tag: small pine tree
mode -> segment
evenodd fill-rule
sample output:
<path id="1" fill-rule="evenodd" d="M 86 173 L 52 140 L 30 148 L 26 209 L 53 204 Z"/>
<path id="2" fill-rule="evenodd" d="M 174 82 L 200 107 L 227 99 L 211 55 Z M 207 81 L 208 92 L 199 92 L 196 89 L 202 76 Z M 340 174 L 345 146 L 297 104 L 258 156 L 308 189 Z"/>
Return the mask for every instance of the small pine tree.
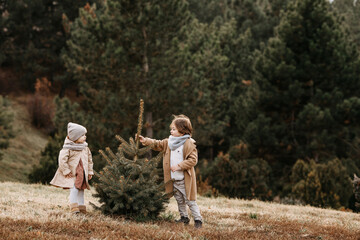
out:
<path id="1" fill-rule="evenodd" d="M 159 176 L 157 166 L 162 156 L 161 152 L 158 156 L 149 160 L 145 158 L 140 158 L 150 150 L 151 146 L 139 148 L 139 139 L 130 138 L 129 143 L 125 141 L 121 136 L 115 136 L 121 142 L 116 156 L 108 147 L 105 152 L 101 150 L 99 152 L 108 163 L 100 173 L 94 172 L 98 179 L 98 183 L 94 186 L 97 192 L 94 196 L 100 198 L 101 205 L 100 209 L 105 214 L 120 215 L 134 219 L 138 221 L 143 220 L 154 219 L 163 211 L 168 200 L 168 196 L 161 191 L 165 185 L 159 181 Z M 140 135 L 143 123 L 143 107 L 144 103 L 142 99 L 140 102 L 140 110 L 137 134 Z"/>

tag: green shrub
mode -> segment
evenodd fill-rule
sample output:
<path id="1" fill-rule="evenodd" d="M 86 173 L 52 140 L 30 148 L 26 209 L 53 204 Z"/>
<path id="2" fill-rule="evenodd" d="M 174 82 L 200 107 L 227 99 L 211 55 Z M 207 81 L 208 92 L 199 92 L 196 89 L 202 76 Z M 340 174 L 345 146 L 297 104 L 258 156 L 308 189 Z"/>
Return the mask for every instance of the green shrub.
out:
<path id="1" fill-rule="evenodd" d="M 28 176 L 29 181 L 32 183 L 36 183 L 49 184 L 49 183 L 54 176 L 58 166 L 58 155 L 60 150 L 61 150 L 63 142 L 59 140 L 59 139 L 58 135 L 50 140 L 43 151 L 41 152 L 41 156 L 39 165 L 37 165 L 33 166 L 33 168 L 31 172 Z"/>
<path id="2" fill-rule="evenodd" d="M 298 160 L 292 169 L 292 173 L 291 178 L 293 183 L 292 192 L 294 196 L 301 199 L 307 204 L 322 207 L 331 207 L 337 209 L 341 207 L 341 206 L 348 207 L 348 201 L 352 193 L 352 189 L 351 180 L 345 168 L 339 159 L 334 159 L 326 163 L 317 163 L 313 160 L 306 162 L 303 160 Z"/>
<path id="3" fill-rule="evenodd" d="M 272 193 L 269 187 L 271 169 L 267 162 L 261 159 L 247 159 L 248 155 L 247 146 L 242 143 L 231 148 L 228 154 L 220 153 L 213 163 L 209 164 L 208 171 L 206 175 L 212 187 L 216 188 L 220 193 L 226 196 L 231 197 L 245 198 L 249 199 L 253 198 L 266 199 L 270 198 Z"/>

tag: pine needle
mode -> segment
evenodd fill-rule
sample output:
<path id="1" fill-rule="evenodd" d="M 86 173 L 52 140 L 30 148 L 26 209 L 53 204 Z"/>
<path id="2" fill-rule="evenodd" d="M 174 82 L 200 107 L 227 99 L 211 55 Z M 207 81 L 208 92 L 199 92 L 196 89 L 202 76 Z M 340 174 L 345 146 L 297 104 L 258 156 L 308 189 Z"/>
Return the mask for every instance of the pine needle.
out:
<path id="1" fill-rule="evenodd" d="M 104 151 L 100 150 L 99 149 L 99 153 L 104 157 L 102 158 L 106 158 L 105 159 L 109 165 L 112 165 L 112 163 L 110 159 L 105 153 Z"/>
<path id="2" fill-rule="evenodd" d="M 108 146 L 106 149 L 106 151 L 110 156 L 112 159 L 116 159 L 116 156 Z"/>

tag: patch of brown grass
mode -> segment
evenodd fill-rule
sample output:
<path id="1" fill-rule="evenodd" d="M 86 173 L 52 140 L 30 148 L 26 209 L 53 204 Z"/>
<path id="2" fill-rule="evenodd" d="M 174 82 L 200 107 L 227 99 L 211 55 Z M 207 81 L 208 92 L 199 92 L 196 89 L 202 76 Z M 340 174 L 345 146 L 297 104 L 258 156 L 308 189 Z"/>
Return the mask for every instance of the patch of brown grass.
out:
<path id="1" fill-rule="evenodd" d="M 198 230 L 194 228 L 192 220 L 188 226 L 177 224 L 173 221 L 178 215 L 176 201 L 172 198 L 162 219 L 158 221 L 142 223 L 133 222 L 120 217 L 113 217 L 105 216 L 90 207 L 88 215 L 73 215 L 69 213 L 68 204 L 68 191 L 42 185 L 32 185 L 16 183 L 0 183 L 0 192 L 5 193 L 0 196 L 0 239 L 350 239 L 360 239 L 360 215 L 354 213 L 337 211 L 329 209 L 322 209 L 306 206 L 292 206 L 263 202 L 255 200 L 251 201 L 235 199 L 199 197 L 198 201 L 204 220 L 203 228 Z M 86 205 L 90 201 L 97 205 L 97 199 L 93 198 L 90 191 L 85 191 Z"/>

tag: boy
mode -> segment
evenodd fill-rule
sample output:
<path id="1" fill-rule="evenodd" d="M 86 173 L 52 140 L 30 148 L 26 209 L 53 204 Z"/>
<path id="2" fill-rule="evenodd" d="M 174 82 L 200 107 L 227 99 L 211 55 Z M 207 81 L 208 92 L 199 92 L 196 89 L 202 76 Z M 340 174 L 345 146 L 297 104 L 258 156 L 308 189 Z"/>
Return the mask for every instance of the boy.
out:
<path id="1" fill-rule="evenodd" d="M 145 138 L 140 135 L 139 138 L 140 142 L 145 146 L 152 145 L 152 149 L 156 151 L 164 151 L 163 158 L 164 179 L 165 183 L 172 179 L 174 180 L 173 184 L 167 184 L 165 188 L 166 193 L 170 193 L 174 192 L 174 196 L 177 202 L 179 211 L 181 218 L 175 222 L 182 222 L 187 225 L 190 221 L 186 207 L 188 204 L 195 222 L 195 228 L 202 228 L 202 219 L 199 208 L 196 202 L 197 192 L 195 171 L 194 166 L 197 164 L 198 158 L 195 142 L 191 137 L 192 131 L 192 126 L 189 118 L 184 115 L 173 116 L 175 117 L 170 125 L 170 135 L 168 139 L 160 140 Z"/>

